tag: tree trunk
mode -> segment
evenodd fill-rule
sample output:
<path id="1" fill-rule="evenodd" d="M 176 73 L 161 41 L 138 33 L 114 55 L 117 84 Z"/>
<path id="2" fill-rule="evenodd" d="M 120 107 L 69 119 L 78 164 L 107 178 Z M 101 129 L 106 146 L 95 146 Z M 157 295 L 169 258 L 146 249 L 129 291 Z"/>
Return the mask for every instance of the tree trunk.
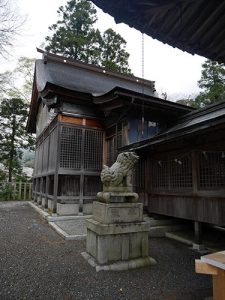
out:
<path id="1" fill-rule="evenodd" d="M 8 181 L 11 182 L 12 182 L 13 163 L 15 147 L 15 140 L 16 124 L 16 118 L 14 115 L 12 118 L 12 132 L 10 142 L 10 147 L 9 158 L 8 175 Z"/>

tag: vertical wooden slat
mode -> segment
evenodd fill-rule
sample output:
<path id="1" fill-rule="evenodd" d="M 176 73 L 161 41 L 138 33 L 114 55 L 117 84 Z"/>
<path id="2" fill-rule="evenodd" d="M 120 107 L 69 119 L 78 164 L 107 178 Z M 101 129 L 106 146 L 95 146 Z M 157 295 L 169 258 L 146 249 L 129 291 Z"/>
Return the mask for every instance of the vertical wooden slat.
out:
<path id="1" fill-rule="evenodd" d="M 16 184 L 18 183 L 14 183 L 13 186 L 13 200 L 16 200 Z"/>
<path id="2" fill-rule="evenodd" d="M 18 198 L 18 200 L 21 200 L 22 192 L 22 183 L 20 180 L 19 185 Z"/>
<path id="3" fill-rule="evenodd" d="M 27 200 L 26 197 L 27 192 L 26 194 L 27 191 L 27 183 L 24 183 L 24 199 L 23 197 L 24 201 Z"/>
<path id="4" fill-rule="evenodd" d="M 29 186 L 28 199 L 30 201 L 32 197 L 32 185 L 30 182 Z"/>

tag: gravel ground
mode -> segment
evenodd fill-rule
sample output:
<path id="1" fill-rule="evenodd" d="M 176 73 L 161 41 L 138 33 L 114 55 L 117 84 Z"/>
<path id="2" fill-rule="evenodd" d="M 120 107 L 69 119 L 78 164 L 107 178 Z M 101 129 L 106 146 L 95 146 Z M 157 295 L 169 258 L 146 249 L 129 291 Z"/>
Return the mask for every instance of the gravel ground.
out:
<path id="1" fill-rule="evenodd" d="M 54 299 L 70 300 L 75 299 L 94 299 L 98 300 L 125 299 L 176 300 L 191 300 L 204 299 L 212 294 L 210 276 L 196 274 L 194 270 L 194 259 L 200 256 L 180 243 L 163 238 L 150 238 L 150 255 L 158 261 L 157 265 L 147 268 L 129 271 L 117 272 L 97 272 L 83 258 L 80 253 L 85 250 L 85 241 L 65 241 L 25 202 L 0 202 L 0 299 L 45 299 L 49 300 Z"/>

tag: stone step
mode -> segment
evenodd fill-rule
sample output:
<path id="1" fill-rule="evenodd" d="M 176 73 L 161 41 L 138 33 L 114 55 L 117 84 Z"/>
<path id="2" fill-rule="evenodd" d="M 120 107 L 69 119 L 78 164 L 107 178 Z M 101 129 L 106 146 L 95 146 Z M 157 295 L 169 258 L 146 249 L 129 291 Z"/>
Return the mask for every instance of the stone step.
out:
<path id="1" fill-rule="evenodd" d="M 150 221 L 151 226 L 157 226 L 172 225 L 176 224 L 179 222 L 175 219 L 161 219 L 149 218 L 149 223 Z"/>
<path id="2" fill-rule="evenodd" d="M 172 224 L 170 225 L 154 226 L 150 226 L 149 235 L 149 237 L 165 237 L 167 232 L 172 232 L 186 229 L 188 227 L 184 224 Z"/>

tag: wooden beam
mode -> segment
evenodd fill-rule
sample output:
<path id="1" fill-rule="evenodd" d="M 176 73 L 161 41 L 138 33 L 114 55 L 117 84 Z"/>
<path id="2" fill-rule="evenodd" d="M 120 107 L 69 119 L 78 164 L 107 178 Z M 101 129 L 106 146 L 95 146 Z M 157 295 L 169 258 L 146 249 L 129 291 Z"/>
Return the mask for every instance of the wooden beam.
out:
<path id="1" fill-rule="evenodd" d="M 196 259 L 195 262 L 195 269 L 196 273 L 206 274 L 211 275 L 216 275 L 218 274 L 218 270 L 217 268 L 210 265 L 206 263 L 201 261 L 201 260 Z"/>

